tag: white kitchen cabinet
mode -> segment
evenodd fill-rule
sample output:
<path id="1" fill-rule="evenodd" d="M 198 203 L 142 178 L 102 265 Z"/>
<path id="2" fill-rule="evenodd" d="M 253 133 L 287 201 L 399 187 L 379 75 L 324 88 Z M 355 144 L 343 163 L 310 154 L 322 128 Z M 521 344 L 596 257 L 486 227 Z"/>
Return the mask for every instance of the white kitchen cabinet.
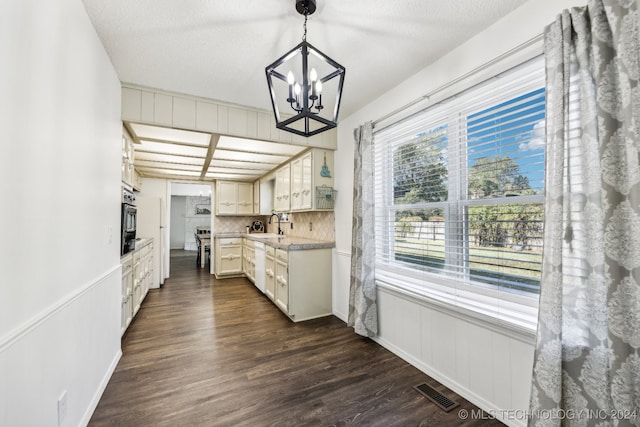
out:
<path id="1" fill-rule="evenodd" d="M 289 314 L 289 292 L 288 283 L 289 279 L 288 268 L 288 252 L 281 249 L 276 249 L 275 264 L 275 302 L 278 307 L 287 314 Z"/>
<path id="2" fill-rule="evenodd" d="M 214 270 L 215 277 L 231 276 L 242 275 L 243 270 L 242 267 L 243 262 L 242 253 L 242 238 L 216 238 L 215 242 L 214 259 L 215 257 Z"/>
<path id="3" fill-rule="evenodd" d="M 131 187 L 132 187 L 136 184 L 135 180 L 134 161 L 134 145 L 133 140 L 127 130 L 123 126 L 122 133 L 122 149 L 121 172 L 121 181 Z"/>
<path id="4" fill-rule="evenodd" d="M 216 215 L 233 215 L 237 214 L 237 183 L 233 182 L 217 181 L 216 202 Z"/>
<path id="5" fill-rule="evenodd" d="M 138 277 L 138 288 L 137 292 L 134 292 L 134 315 L 136 314 L 148 292 L 153 278 L 153 242 L 149 240 L 149 243 L 145 243 L 140 249 L 134 252 L 134 277 Z M 136 268 L 135 259 L 135 254 L 139 252 L 139 261 Z"/>
<path id="6" fill-rule="evenodd" d="M 136 191 L 141 191 L 142 189 L 142 177 L 138 172 L 138 171 L 134 169 L 134 176 L 133 189 Z"/>
<path id="7" fill-rule="evenodd" d="M 250 281 L 255 284 L 255 246 L 255 242 L 251 240 L 247 239 L 243 239 L 244 242 L 243 247 L 243 252 L 242 256 L 243 262 L 243 272 Z"/>
<path id="8" fill-rule="evenodd" d="M 276 171 L 276 175 L 274 193 L 274 209 L 278 212 L 290 212 L 290 164 L 287 164 Z"/>
<path id="9" fill-rule="evenodd" d="M 333 165 L 333 151 L 318 149 L 312 149 L 295 159 L 291 163 L 291 211 L 332 210 L 334 201 L 330 200 L 333 196 L 333 179 L 332 175 Z M 316 189 L 319 187 L 324 190 L 325 194 L 329 194 L 329 199 L 325 198 L 318 200 Z"/>
<path id="10" fill-rule="evenodd" d="M 237 214 L 242 215 L 252 215 L 254 206 L 254 189 L 252 183 L 237 183 Z"/>
<path id="11" fill-rule="evenodd" d="M 273 301 L 275 301 L 275 260 L 275 249 L 270 246 L 265 246 L 265 294 Z"/>
<path id="12" fill-rule="evenodd" d="M 132 295 L 134 283 L 133 259 L 131 252 L 121 258 L 122 272 L 121 293 L 122 297 L 121 304 L 121 334 L 122 336 L 131 322 L 133 315 L 133 310 Z"/>
<path id="13" fill-rule="evenodd" d="M 265 266 L 266 286 L 265 292 L 288 317 L 295 322 L 331 315 L 332 311 L 332 294 L 331 279 L 332 257 L 330 248 L 295 250 L 285 250 L 267 245 Z"/>
<path id="14" fill-rule="evenodd" d="M 153 265 L 153 242 L 150 238 L 136 242 L 136 249 L 121 257 L 122 273 L 122 301 L 121 334 L 122 336 L 139 310 L 143 301 L 147 294 L 152 281 Z"/>
<path id="15" fill-rule="evenodd" d="M 312 191 L 312 152 L 308 152 L 301 157 L 294 160 L 291 164 L 291 211 L 303 211 L 312 209 L 312 199 L 311 195 Z"/>
<path id="16" fill-rule="evenodd" d="M 253 184 L 253 214 L 255 215 L 259 215 L 260 213 L 260 180 L 256 180 Z"/>
<path id="17" fill-rule="evenodd" d="M 252 183 L 248 183 L 227 181 L 217 181 L 216 202 L 216 214 L 222 216 L 245 215 L 252 215 L 254 207 L 254 196 L 253 198 L 254 187 Z"/>
<path id="18" fill-rule="evenodd" d="M 141 257 L 143 250 L 142 248 L 133 252 L 132 256 L 133 258 L 133 293 L 132 291 L 133 315 L 135 316 L 139 309 L 142 301 L 142 282 L 144 278 L 144 268 L 141 263 Z"/>

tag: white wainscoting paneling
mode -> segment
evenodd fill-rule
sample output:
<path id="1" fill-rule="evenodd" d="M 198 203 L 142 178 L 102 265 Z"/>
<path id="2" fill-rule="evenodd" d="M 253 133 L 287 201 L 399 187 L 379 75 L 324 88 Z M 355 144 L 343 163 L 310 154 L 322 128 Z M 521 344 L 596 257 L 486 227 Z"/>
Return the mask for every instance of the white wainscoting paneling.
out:
<path id="1" fill-rule="evenodd" d="M 0 345 L 0 426 L 58 426 L 58 400 L 63 392 L 67 392 L 67 415 L 62 425 L 69 426 L 87 424 L 121 355 L 120 342 L 121 269 L 119 264 L 94 281 L 83 286 L 2 338 Z"/>
<path id="2" fill-rule="evenodd" d="M 383 346 L 484 410 L 510 426 L 525 426 L 527 421 L 522 417 L 528 406 L 533 359 L 534 337 L 507 330 L 501 332 L 499 326 L 488 326 L 474 317 L 466 318 L 458 312 L 447 313 L 445 308 L 433 306 L 418 299 L 378 286 L 378 298 L 380 333 L 374 340 Z"/>
<path id="3" fill-rule="evenodd" d="M 333 314 L 346 323 L 348 319 L 349 289 L 349 282 L 351 266 L 351 254 L 333 249 L 333 269 L 332 273 L 333 277 L 332 284 L 332 300 Z M 346 284 L 342 278 L 347 278 Z"/>

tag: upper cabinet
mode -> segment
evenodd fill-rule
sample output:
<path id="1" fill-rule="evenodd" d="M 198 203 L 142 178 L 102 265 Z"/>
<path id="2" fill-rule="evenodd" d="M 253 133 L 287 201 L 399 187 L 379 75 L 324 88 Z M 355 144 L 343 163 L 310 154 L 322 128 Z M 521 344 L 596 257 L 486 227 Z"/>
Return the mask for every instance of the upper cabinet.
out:
<path id="1" fill-rule="evenodd" d="M 216 214 L 221 216 L 244 215 L 252 215 L 254 211 L 254 184 L 250 183 L 226 181 L 217 181 L 216 202 Z"/>
<path id="2" fill-rule="evenodd" d="M 255 215 L 259 215 L 260 213 L 260 180 L 256 180 L 253 185 L 253 214 Z"/>
<path id="3" fill-rule="evenodd" d="M 123 126 L 122 137 L 122 149 L 121 178 L 122 182 L 132 187 L 137 184 L 134 167 L 134 149 L 133 140 L 127 130 Z"/>
<path id="4" fill-rule="evenodd" d="M 333 189 L 333 151 L 329 150 L 316 149 L 312 149 L 291 162 L 291 171 L 290 210 L 295 211 L 332 210 L 334 205 L 335 192 Z"/>
<path id="5" fill-rule="evenodd" d="M 289 212 L 291 207 L 290 200 L 290 173 L 291 169 L 290 164 L 286 164 L 286 165 L 277 170 L 276 173 L 274 193 L 274 210 L 278 212 Z"/>

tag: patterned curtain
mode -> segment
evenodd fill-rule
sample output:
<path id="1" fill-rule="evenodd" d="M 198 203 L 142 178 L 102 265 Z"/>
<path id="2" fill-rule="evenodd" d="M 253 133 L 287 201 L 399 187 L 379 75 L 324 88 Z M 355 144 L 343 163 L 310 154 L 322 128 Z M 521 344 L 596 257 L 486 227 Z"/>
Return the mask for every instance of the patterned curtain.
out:
<path id="1" fill-rule="evenodd" d="M 351 270 L 349 304 L 348 325 L 354 328 L 356 333 L 368 337 L 376 336 L 378 332 L 378 324 L 375 281 L 374 274 L 375 250 L 374 227 L 374 192 L 372 132 L 372 123 L 368 122 L 354 130 L 355 147 L 354 161 L 353 223 L 351 257 Z"/>
<path id="2" fill-rule="evenodd" d="M 545 51 L 547 82 L 547 124 L 545 222 L 543 272 L 536 348 L 534 361 L 529 426 L 565 425 L 588 426 L 640 425 L 640 84 L 639 45 L 637 0 L 590 0 L 587 6 L 564 11 L 545 30 Z"/>

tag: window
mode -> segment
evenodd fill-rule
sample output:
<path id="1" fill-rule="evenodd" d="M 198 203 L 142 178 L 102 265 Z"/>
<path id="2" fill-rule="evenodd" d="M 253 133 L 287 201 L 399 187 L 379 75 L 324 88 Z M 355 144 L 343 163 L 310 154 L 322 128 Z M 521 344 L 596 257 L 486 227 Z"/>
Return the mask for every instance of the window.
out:
<path id="1" fill-rule="evenodd" d="M 545 93 L 543 60 L 538 59 L 389 126 L 374 131 L 376 199 L 376 276 L 378 280 L 434 298 L 442 302 L 469 309 L 523 325 L 535 325 L 537 297 L 539 291 L 542 255 L 543 217 Z"/>

